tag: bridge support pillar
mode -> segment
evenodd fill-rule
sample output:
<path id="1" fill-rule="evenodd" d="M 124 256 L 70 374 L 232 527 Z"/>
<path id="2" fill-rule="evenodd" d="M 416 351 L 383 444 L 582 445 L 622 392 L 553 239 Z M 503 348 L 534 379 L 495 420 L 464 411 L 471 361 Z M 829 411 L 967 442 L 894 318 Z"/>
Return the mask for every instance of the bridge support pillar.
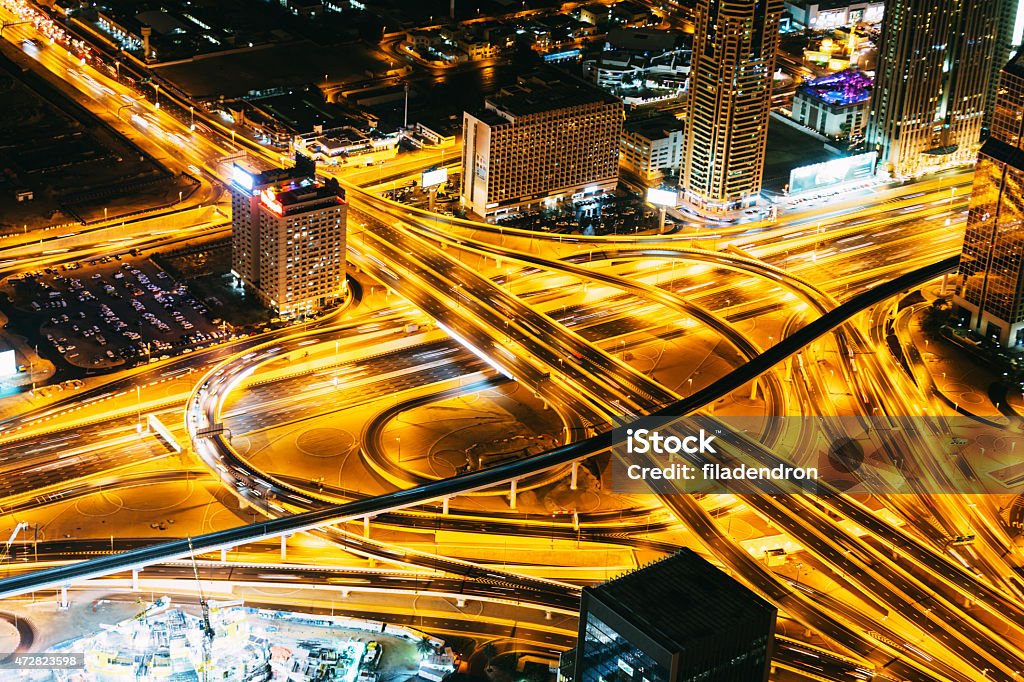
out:
<path id="1" fill-rule="evenodd" d="M 571 490 L 577 490 L 578 484 L 578 474 L 579 462 L 575 460 L 572 464 L 571 475 L 571 484 L 570 486 Z"/>
<path id="2" fill-rule="evenodd" d="M 284 534 L 280 536 L 280 558 L 283 562 L 287 557 L 287 541 L 288 535 Z"/>
<path id="3" fill-rule="evenodd" d="M 792 381 L 793 361 L 793 357 L 791 356 L 786 359 L 785 365 L 786 369 L 784 379 L 786 381 Z"/>
<path id="4" fill-rule="evenodd" d="M 510 486 L 510 509 L 516 509 L 517 503 L 517 479 L 512 479 Z"/>
<path id="5" fill-rule="evenodd" d="M 227 549 L 223 547 L 220 551 L 220 561 L 222 562 L 226 562 L 227 560 Z"/>
<path id="6" fill-rule="evenodd" d="M 131 573 L 132 579 L 132 588 L 131 586 L 132 591 L 139 591 L 139 569 L 133 569 Z"/>
<path id="7" fill-rule="evenodd" d="M 60 595 L 58 605 L 59 609 L 65 610 L 69 608 L 70 604 L 68 598 L 68 585 L 61 585 L 60 590 Z"/>
<path id="8" fill-rule="evenodd" d="M 574 530 L 580 531 L 579 515 L 577 510 L 573 510 L 572 514 L 573 526 Z"/>
<path id="9" fill-rule="evenodd" d="M 545 620 L 552 620 L 552 612 L 549 610 L 545 610 Z"/>
<path id="10" fill-rule="evenodd" d="M 948 277 L 949 277 L 948 273 L 944 273 L 942 279 L 940 291 L 940 296 L 945 296 L 946 294 L 948 282 Z"/>
<path id="11" fill-rule="evenodd" d="M 466 601 L 464 597 L 457 597 L 457 608 L 465 608 L 466 605 Z"/>
<path id="12" fill-rule="evenodd" d="M 370 538 L 370 516 L 368 515 L 363 517 L 363 534 L 364 538 Z"/>
<path id="13" fill-rule="evenodd" d="M 449 506 L 450 498 L 445 496 L 442 501 L 442 515 L 449 515 Z"/>
<path id="14" fill-rule="evenodd" d="M 754 378 L 751 383 L 750 400 L 757 400 L 757 395 L 758 379 Z"/>

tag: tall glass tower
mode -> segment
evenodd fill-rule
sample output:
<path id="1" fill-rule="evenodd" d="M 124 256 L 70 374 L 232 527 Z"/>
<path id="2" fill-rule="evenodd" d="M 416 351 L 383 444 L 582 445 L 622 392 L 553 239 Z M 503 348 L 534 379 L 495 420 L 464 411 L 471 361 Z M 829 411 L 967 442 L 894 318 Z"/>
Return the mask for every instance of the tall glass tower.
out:
<path id="1" fill-rule="evenodd" d="M 978 152 L 990 78 L 997 64 L 993 61 L 1002 0 L 900 0 L 887 3 L 870 114 L 866 134 L 869 149 L 878 150 L 880 164 L 896 177 L 910 177 L 952 165 L 972 162 Z"/>
<path id="2" fill-rule="evenodd" d="M 992 119 L 990 136 L 984 144 L 978 157 L 959 271 L 960 279 L 954 300 L 973 329 L 1004 344 L 1017 346 L 1024 344 L 1024 51 L 1003 69 Z"/>

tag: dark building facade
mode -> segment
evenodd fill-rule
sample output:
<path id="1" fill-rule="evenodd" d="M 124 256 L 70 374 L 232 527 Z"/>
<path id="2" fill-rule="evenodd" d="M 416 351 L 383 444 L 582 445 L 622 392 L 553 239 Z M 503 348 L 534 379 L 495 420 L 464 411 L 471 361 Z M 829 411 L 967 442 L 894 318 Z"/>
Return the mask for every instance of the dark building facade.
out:
<path id="1" fill-rule="evenodd" d="M 578 643 L 574 657 L 573 682 L 766 682 L 769 676 L 776 615 L 774 607 L 693 552 L 685 548 L 673 556 L 599 586 L 583 590 Z"/>
<path id="2" fill-rule="evenodd" d="M 992 115 L 991 131 L 978 156 L 959 270 L 960 279 L 954 301 L 968 320 L 971 328 L 1006 345 L 1024 345 L 1024 53 L 1020 53 L 1003 70 L 995 106 Z"/>

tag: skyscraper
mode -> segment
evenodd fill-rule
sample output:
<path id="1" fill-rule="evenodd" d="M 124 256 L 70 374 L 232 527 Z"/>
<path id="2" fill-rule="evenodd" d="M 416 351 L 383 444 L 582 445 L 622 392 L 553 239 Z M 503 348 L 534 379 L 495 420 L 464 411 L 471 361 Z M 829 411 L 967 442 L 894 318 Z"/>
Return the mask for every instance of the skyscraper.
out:
<path id="1" fill-rule="evenodd" d="M 991 0 L 998 4 L 997 17 L 998 21 L 994 51 L 993 65 L 987 94 L 984 120 L 986 125 L 990 125 L 992 113 L 995 106 L 999 82 L 1001 75 L 1000 67 L 1010 61 L 1019 46 L 1020 36 L 1016 34 L 1017 20 L 1020 9 L 1024 4 L 1021 0 Z"/>
<path id="2" fill-rule="evenodd" d="M 235 164 L 232 176 L 232 271 L 236 278 L 252 289 L 263 304 L 284 317 L 311 313 L 340 298 L 345 290 L 345 253 L 347 206 L 344 192 L 335 180 L 318 178 L 314 161 L 296 154 L 296 166 L 288 169 L 271 169 L 256 173 Z"/>
<path id="3" fill-rule="evenodd" d="M 467 207 L 475 214 L 489 218 L 527 206 L 571 201 L 614 189 L 618 180 L 618 148 L 623 115 L 622 101 L 589 84 L 546 73 L 531 76 L 487 99 L 483 111 L 464 113 L 462 197 Z"/>
<path id="4" fill-rule="evenodd" d="M 880 164 L 896 177 L 913 176 L 949 165 L 973 162 L 979 146 L 991 69 L 998 67 L 993 61 L 1001 0 L 901 0 L 887 3 L 866 138 L 869 148 L 878 151 Z"/>
<path id="5" fill-rule="evenodd" d="M 960 278 L 954 300 L 972 329 L 1008 345 L 1024 345 L 1024 51 L 1003 68 L 995 109 L 992 114 L 991 134 L 984 144 L 978 157 L 959 269 Z"/>
<path id="6" fill-rule="evenodd" d="M 685 199 L 701 211 L 719 213 L 754 204 L 761 190 L 776 48 L 779 42 L 779 27 L 783 6 L 783 0 L 698 0 L 688 103 L 688 128 L 682 177 Z"/>
<path id="7" fill-rule="evenodd" d="M 769 673 L 777 609 L 692 551 L 685 548 L 670 557 L 599 586 L 583 589 L 577 648 L 574 655 L 573 682 L 681 682 L 697 679 L 703 682 L 767 682 Z"/>

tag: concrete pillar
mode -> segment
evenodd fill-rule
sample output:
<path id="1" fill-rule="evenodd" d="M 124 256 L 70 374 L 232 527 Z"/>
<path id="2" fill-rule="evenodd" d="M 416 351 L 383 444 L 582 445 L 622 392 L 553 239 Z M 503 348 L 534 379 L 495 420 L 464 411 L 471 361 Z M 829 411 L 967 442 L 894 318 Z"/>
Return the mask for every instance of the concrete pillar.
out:
<path id="1" fill-rule="evenodd" d="M 364 538 L 370 538 L 370 516 L 368 515 L 363 517 L 363 534 Z"/>
<path id="2" fill-rule="evenodd" d="M 286 560 L 287 554 L 287 534 L 280 535 L 280 557 L 282 561 Z"/>
<path id="3" fill-rule="evenodd" d="M 460 608 L 464 608 L 466 604 L 466 601 L 464 597 L 457 597 L 457 607 Z"/>
<path id="4" fill-rule="evenodd" d="M 942 281 L 939 296 L 945 296 L 946 294 L 949 276 L 948 273 L 943 273 Z"/>
<path id="5" fill-rule="evenodd" d="M 573 510 L 572 514 L 573 524 L 573 528 L 578 531 L 580 528 L 578 511 Z"/>
<path id="6" fill-rule="evenodd" d="M 59 608 L 63 610 L 69 608 L 70 604 L 68 600 L 68 585 L 61 585 L 60 590 L 60 596 L 58 604 Z"/>
<path id="7" fill-rule="evenodd" d="M 510 487 L 510 509 L 516 509 L 517 503 L 517 479 L 512 479 Z"/>
<path id="8" fill-rule="evenodd" d="M 449 504 L 450 498 L 448 497 L 444 497 L 442 503 L 442 511 L 443 515 L 449 515 Z"/>
<path id="9" fill-rule="evenodd" d="M 757 384 L 758 380 L 756 378 L 752 380 L 751 384 L 750 399 L 755 401 L 757 398 Z"/>
<path id="10" fill-rule="evenodd" d="M 545 610 L 545 620 L 552 620 L 552 612 L 549 610 Z"/>
<path id="11" fill-rule="evenodd" d="M 132 577 L 132 591 L 139 591 L 139 569 L 133 569 L 131 573 Z"/>
<path id="12" fill-rule="evenodd" d="M 571 475 L 571 490 L 577 490 L 578 476 L 578 472 L 579 462 L 575 460 L 572 464 Z"/>
<path id="13" fill-rule="evenodd" d="M 227 560 L 227 549 L 223 547 L 220 551 L 220 561 L 222 562 L 226 562 Z"/>
<path id="14" fill-rule="evenodd" d="M 665 223 L 666 215 L 667 210 L 665 206 L 659 206 L 658 217 L 659 217 L 658 230 L 659 235 L 664 232 Z"/>
<path id="15" fill-rule="evenodd" d="M 792 381 L 793 359 L 791 355 L 786 361 L 786 370 L 784 380 L 787 381 Z"/>

